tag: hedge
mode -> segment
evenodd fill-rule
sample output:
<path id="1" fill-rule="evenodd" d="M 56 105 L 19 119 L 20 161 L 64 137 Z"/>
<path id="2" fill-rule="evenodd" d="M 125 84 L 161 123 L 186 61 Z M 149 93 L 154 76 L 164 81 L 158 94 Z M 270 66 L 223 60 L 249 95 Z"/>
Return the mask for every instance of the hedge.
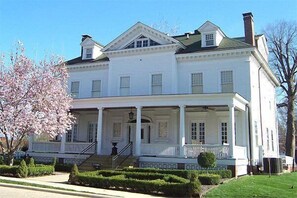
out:
<path id="1" fill-rule="evenodd" d="M 209 173 L 210 174 L 215 174 L 219 175 L 223 178 L 230 178 L 232 177 L 232 173 L 231 170 L 175 170 L 165 169 L 147 168 L 124 168 L 123 170 L 127 172 L 139 172 L 152 173 L 171 174 L 188 179 L 189 179 L 191 174 L 199 174 L 197 175 Z"/>
<path id="2" fill-rule="evenodd" d="M 218 185 L 220 183 L 221 177 L 220 175 L 212 174 L 202 174 L 198 176 L 198 178 L 202 185 Z"/>
<path id="3" fill-rule="evenodd" d="M 55 170 L 53 166 L 51 165 L 43 165 L 37 164 L 34 166 L 29 166 L 28 169 L 28 176 L 36 176 L 49 175 L 53 174 L 54 170 Z"/>
<path id="4" fill-rule="evenodd" d="M 55 171 L 67 172 L 71 172 L 71 167 L 72 169 L 73 164 L 68 164 L 56 163 L 55 166 Z"/>
<path id="5" fill-rule="evenodd" d="M 0 175 L 7 176 L 11 176 L 15 177 L 17 173 L 18 166 L 12 166 L 4 165 L 0 165 Z"/>
<path id="6" fill-rule="evenodd" d="M 131 173 L 119 171 L 99 171 L 97 172 L 91 172 L 79 173 L 76 177 L 77 184 L 84 185 L 101 188 L 109 188 L 123 190 L 145 193 L 151 194 L 152 193 L 156 194 L 161 192 L 168 196 L 198 196 L 201 190 L 201 185 L 199 181 L 194 182 L 190 182 L 189 180 L 172 175 L 168 175 L 156 174 L 155 177 L 153 172 L 146 177 L 151 178 L 156 178 L 163 177 L 163 179 L 149 179 L 145 180 L 135 179 L 131 177 L 140 178 L 145 178 L 146 173 Z M 105 177 L 102 175 L 106 175 L 109 174 L 109 177 Z M 170 180 L 174 180 L 174 182 L 170 182 Z"/>

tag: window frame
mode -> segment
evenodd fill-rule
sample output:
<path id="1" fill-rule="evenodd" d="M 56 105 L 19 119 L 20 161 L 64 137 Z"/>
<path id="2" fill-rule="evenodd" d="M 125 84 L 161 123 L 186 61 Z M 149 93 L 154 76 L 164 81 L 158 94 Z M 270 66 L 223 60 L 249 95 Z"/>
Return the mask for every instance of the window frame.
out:
<path id="1" fill-rule="evenodd" d="M 70 93 L 72 98 L 79 98 L 80 86 L 80 81 L 71 81 L 70 86 Z M 74 86 L 73 85 L 74 83 L 78 83 L 77 90 L 73 90 L 74 88 L 73 89 Z"/>
<path id="2" fill-rule="evenodd" d="M 93 57 L 93 48 L 86 48 L 85 51 L 85 59 L 92 59 Z"/>
<path id="3" fill-rule="evenodd" d="M 222 145 L 227 144 L 228 144 L 228 122 L 222 122 L 220 123 L 220 127 L 221 141 Z M 224 132 L 223 130 L 224 128 Z M 226 126 L 223 126 L 224 125 Z"/>
<path id="4" fill-rule="evenodd" d="M 120 76 L 119 89 L 119 95 L 122 96 L 129 96 L 130 94 L 131 81 L 131 77 L 129 76 Z M 123 81 L 124 79 L 128 79 L 128 83 L 129 81 L 128 85 L 126 85 L 122 82 L 125 82 Z"/>
<path id="5" fill-rule="evenodd" d="M 203 72 L 194 72 L 190 74 L 191 91 L 192 94 L 200 94 L 204 92 L 203 89 Z M 195 81 L 198 81 L 198 83 L 194 83 L 194 80 L 196 80 L 192 77 L 197 76 L 201 78 L 197 78 L 199 79 Z M 201 90 L 197 92 L 193 90 L 195 89 L 193 88 L 200 88 L 197 90 Z"/>
<path id="6" fill-rule="evenodd" d="M 101 95 L 101 82 L 103 81 L 99 80 L 92 80 L 92 87 L 91 96 L 94 97 L 100 97 Z M 94 82 L 99 82 L 99 85 L 98 90 L 95 90 L 94 87 Z"/>
<path id="7" fill-rule="evenodd" d="M 224 93 L 233 93 L 234 91 L 234 74 L 233 70 L 221 70 L 220 73 L 220 84 L 221 92 Z M 229 75 L 231 72 L 231 76 L 228 80 L 228 77 L 230 77 L 230 76 L 228 76 L 227 76 L 229 72 Z M 225 76 L 223 76 L 224 74 Z M 231 81 L 229 80 L 231 79 Z M 229 86 L 231 87 L 228 87 Z"/>
<path id="8" fill-rule="evenodd" d="M 151 74 L 151 95 L 161 95 L 163 92 L 163 74 L 161 73 L 157 73 L 155 74 Z M 154 81 L 154 77 L 156 77 L 159 76 L 161 77 L 160 84 L 155 82 Z M 161 88 L 159 90 L 159 92 L 157 88 Z"/>
<path id="9" fill-rule="evenodd" d="M 204 33 L 205 45 L 206 47 L 210 47 L 215 45 L 215 33 L 206 33 L 205 35 Z"/>

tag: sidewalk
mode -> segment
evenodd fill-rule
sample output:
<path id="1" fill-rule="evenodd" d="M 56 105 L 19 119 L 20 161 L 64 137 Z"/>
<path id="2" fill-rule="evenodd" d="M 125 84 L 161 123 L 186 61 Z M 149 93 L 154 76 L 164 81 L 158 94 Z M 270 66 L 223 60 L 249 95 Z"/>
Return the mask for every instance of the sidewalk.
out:
<path id="1" fill-rule="evenodd" d="M 72 191 L 43 188 L 42 189 L 44 191 L 60 193 L 72 195 L 74 194 L 81 193 L 81 196 L 102 197 L 118 197 L 135 198 L 139 198 L 140 195 L 143 198 L 149 198 L 156 197 L 156 195 L 151 195 L 121 191 L 112 190 L 96 188 L 81 186 L 71 185 L 67 183 L 69 175 L 69 173 L 65 173 L 55 172 L 55 175 L 29 178 L 18 178 L 6 177 L 0 176 L 1 181 L 2 180 L 7 180 L 11 181 L 22 182 L 41 185 L 48 186 L 56 188 L 61 188 L 65 189 L 72 190 Z M 0 183 L 0 186 L 8 186 L 8 184 L 2 183 Z M 28 186 L 27 186 L 28 188 L 32 188 Z M 41 189 L 41 188 L 38 187 L 38 189 Z"/>

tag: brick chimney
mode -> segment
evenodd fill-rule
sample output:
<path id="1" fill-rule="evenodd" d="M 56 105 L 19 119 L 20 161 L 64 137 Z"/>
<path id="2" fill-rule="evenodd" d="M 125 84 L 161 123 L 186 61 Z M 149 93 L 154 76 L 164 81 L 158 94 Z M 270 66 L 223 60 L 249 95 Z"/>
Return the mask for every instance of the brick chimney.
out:
<path id="1" fill-rule="evenodd" d="M 255 46 L 255 40 L 254 25 L 253 16 L 251 12 L 247 12 L 249 13 L 243 13 L 244 26 L 245 34 L 245 42 L 252 45 L 253 46 Z"/>

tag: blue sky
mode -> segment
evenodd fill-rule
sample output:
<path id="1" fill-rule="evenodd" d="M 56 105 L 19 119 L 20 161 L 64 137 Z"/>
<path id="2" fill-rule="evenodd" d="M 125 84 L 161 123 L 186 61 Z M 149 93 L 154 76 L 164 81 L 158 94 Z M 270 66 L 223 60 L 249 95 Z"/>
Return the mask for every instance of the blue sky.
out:
<path id="1" fill-rule="evenodd" d="M 27 55 L 32 58 L 38 60 L 50 55 L 55 54 L 63 56 L 66 60 L 74 58 L 80 55 L 80 42 L 82 34 L 89 34 L 97 41 L 105 45 L 110 42 L 138 21 L 140 21 L 150 26 L 154 25 L 159 26 L 166 24 L 167 27 L 176 27 L 177 33 L 181 34 L 192 31 L 201 26 L 204 22 L 208 20 L 219 26 L 227 36 L 232 37 L 243 36 L 243 24 L 242 13 L 247 12 L 252 12 L 254 16 L 255 26 L 256 33 L 261 33 L 263 28 L 269 24 L 281 20 L 297 20 L 297 0 L 13 0 L 0 0 L 0 52 L 9 53 L 14 47 L 18 40 L 22 41 L 25 46 Z"/>

